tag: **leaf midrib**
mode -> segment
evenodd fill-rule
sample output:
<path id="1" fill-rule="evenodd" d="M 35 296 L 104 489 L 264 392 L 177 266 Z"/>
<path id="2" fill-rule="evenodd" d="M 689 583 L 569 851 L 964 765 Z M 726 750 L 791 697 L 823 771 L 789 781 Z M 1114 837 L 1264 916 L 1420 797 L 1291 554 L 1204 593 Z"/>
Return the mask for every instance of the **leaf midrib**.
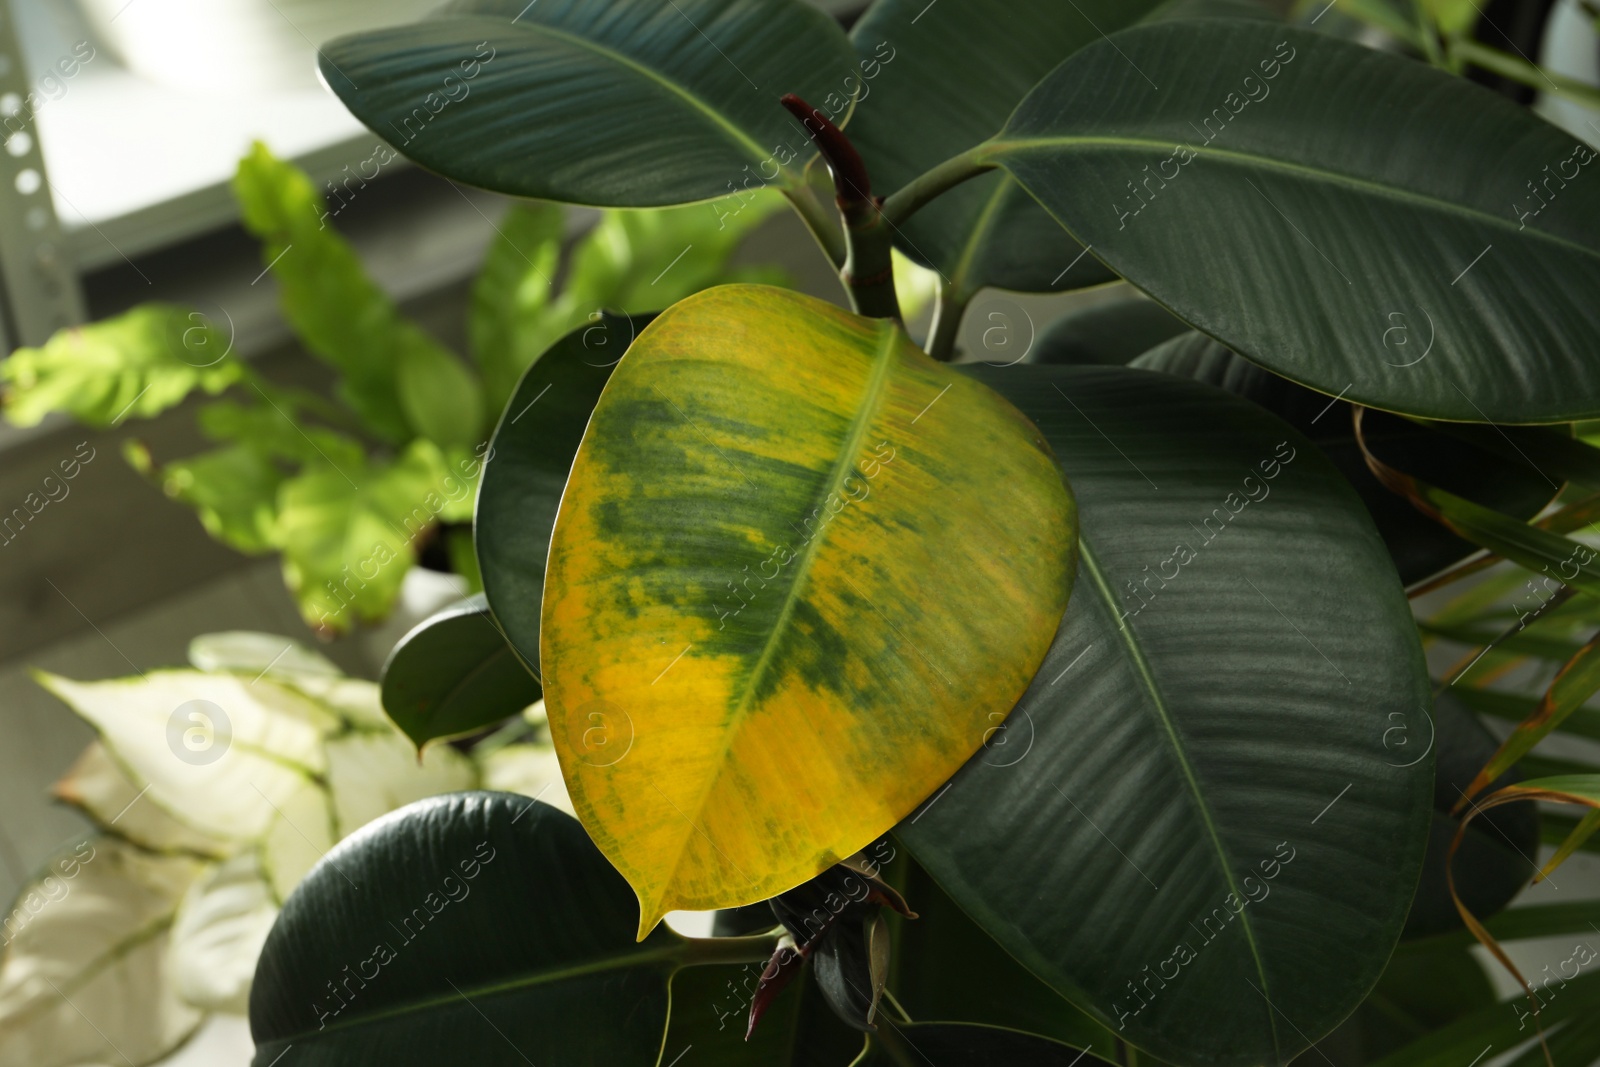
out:
<path id="1" fill-rule="evenodd" d="M 293 1043 L 311 1040 L 319 1036 L 447 1006 L 464 999 L 470 1004 L 473 998 L 498 995 L 609 971 L 640 969 L 660 963 L 680 964 L 683 957 L 683 943 L 675 942 L 649 951 L 602 957 L 574 965 L 535 972 L 518 977 L 409 1001 L 364 1015 L 352 1016 L 348 1020 L 333 1022 L 317 1030 L 304 1030 L 291 1034 L 279 1034 L 262 1041 L 286 1041 Z"/>
<path id="2" fill-rule="evenodd" d="M 1305 176 L 1329 184 L 1340 184 L 1392 199 L 1422 204 L 1442 212 L 1467 217 L 1494 228 L 1530 235 L 1600 262 L 1600 252 L 1533 226 L 1520 230 L 1508 220 L 1474 207 L 1359 176 L 1251 153 L 1208 147 L 1196 147 L 1185 142 L 1185 146 L 1198 157 L 1208 157 L 1220 162 L 1260 166 L 1264 169 Z M 1006 156 L 1053 148 L 1078 147 L 1171 149 L 1173 141 L 1134 137 L 1076 136 L 1063 135 L 1054 137 L 1011 139 L 996 138 L 985 143 L 983 154 L 1001 165 Z"/>
<path id="3" fill-rule="evenodd" d="M 795 558 L 791 579 L 778 614 L 768 632 L 760 654 L 748 675 L 736 706 L 729 714 L 722 731 L 722 743 L 704 787 L 685 820 L 693 833 L 698 831 L 699 819 L 720 777 L 741 724 L 749 716 L 752 703 L 799 604 L 819 547 L 826 539 L 825 530 L 820 530 Z M 899 329 L 885 321 L 880 326 L 882 336 L 871 367 L 860 405 L 841 445 L 827 480 L 816 498 L 824 508 L 828 499 L 839 492 L 852 471 L 868 429 L 874 422 L 881 404 L 900 337 Z M 688 850 L 680 843 L 674 871 L 674 880 Z M 681 840 L 687 843 L 691 834 L 685 833 Z"/>
<path id="4" fill-rule="evenodd" d="M 769 152 L 707 102 L 683 86 L 667 78 L 661 73 L 621 52 L 603 45 L 594 40 L 555 27 L 547 23 L 530 22 L 518 25 L 515 31 L 533 37 L 543 34 L 616 63 L 680 99 L 707 118 L 742 149 L 752 154 L 753 161 L 759 162 L 768 159 Z M 483 18 L 474 20 L 493 23 L 497 29 L 504 29 L 498 20 Z M 792 179 L 794 173 L 787 167 L 782 167 L 783 172 Z"/>
<path id="5" fill-rule="evenodd" d="M 1150 664 L 1134 632 L 1132 624 L 1128 622 L 1119 631 L 1139 681 L 1145 690 L 1159 718 L 1202 820 L 1217 861 L 1230 892 L 1239 900 L 1246 899 L 1234 877 L 1228 854 L 1199 785 L 1198 778 L 1189 760 Z M 1080 527 L 1079 549 L 1081 564 L 1113 619 L 1117 617 L 1116 600 L 1086 535 Z M 1260 981 L 1263 998 L 1268 996 L 1268 981 L 1248 910 L 1237 913 Z M 1269 1000 L 1267 1014 L 1275 1056 L 1281 1063 L 1282 1053 L 1274 1011 Z"/>

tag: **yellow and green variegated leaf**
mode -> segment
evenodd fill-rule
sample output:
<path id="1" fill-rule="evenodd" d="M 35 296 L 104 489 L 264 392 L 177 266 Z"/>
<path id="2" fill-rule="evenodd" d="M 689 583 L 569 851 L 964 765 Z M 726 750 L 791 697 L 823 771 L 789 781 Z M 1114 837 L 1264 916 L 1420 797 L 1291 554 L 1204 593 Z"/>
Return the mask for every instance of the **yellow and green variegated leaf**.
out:
<path id="1" fill-rule="evenodd" d="M 969 756 L 1027 686 L 1060 623 L 1075 567 L 1076 521 L 1071 495 L 1038 429 L 993 391 L 927 358 L 892 322 L 859 317 L 808 297 L 761 286 L 726 286 L 693 296 L 663 313 L 637 338 L 612 374 L 582 440 L 555 524 L 543 598 L 541 660 L 551 729 L 575 809 L 600 848 L 628 879 L 641 900 L 641 934 L 670 910 L 740 906 L 788 889 L 870 843 L 927 796 Z"/>

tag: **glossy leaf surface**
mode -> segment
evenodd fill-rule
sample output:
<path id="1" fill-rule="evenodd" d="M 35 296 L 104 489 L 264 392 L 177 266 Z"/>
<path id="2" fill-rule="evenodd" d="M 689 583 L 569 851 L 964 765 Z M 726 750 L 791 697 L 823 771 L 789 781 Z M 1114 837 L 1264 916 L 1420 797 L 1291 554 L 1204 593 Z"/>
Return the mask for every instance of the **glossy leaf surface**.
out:
<path id="1" fill-rule="evenodd" d="M 1051 653 L 1006 725 L 1004 746 L 990 745 L 896 833 L 962 908 L 1022 964 L 1123 1039 L 1179 1063 L 1281 1063 L 1343 1019 L 1372 987 L 1398 936 L 1419 874 L 1431 805 L 1432 762 L 1387 750 L 1385 731 L 1399 723 L 1424 732 L 1428 684 L 1409 609 L 1386 553 L 1355 495 L 1298 433 L 1250 404 L 1197 383 L 1125 368 L 1021 367 L 973 370 L 1033 416 L 1070 473 L 1082 508 L 1079 587 Z"/>
<path id="2" fill-rule="evenodd" d="M 811 151 L 805 132 L 775 103 L 788 91 L 820 100 L 853 69 L 848 41 L 829 15 L 796 0 L 687 0 L 666 6 L 643 0 L 546 0 L 530 5 L 509 0 L 459 0 L 435 16 L 417 23 L 338 39 L 322 46 L 322 76 L 354 114 L 411 159 L 454 179 L 512 195 L 594 205 L 644 207 L 711 199 L 769 183 L 797 188 Z"/>
<path id="3" fill-rule="evenodd" d="M 431 740 L 479 730 L 519 712 L 539 699 L 541 691 L 537 680 L 515 655 L 481 594 L 436 613 L 404 636 L 391 653 L 383 669 L 382 695 L 386 712 L 419 748 Z"/>
<path id="4" fill-rule="evenodd" d="M 1452 814 L 1470 783 L 1496 750 L 1495 737 L 1447 691 L 1436 699 L 1430 722 L 1389 736 L 1396 761 L 1409 760 L 1432 740 L 1437 757 L 1432 819 L 1423 871 L 1406 923 L 1405 937 L 1421 937 L 1461 929 L 1463 925 L 1449 892 L 1445 867 L 1460 816 Z M 1458 893 L 1475 916 L 1486 920 L 1506 907 L 1536 873 L 1540 825 L 1539 813 L 1533 804 L 1502 807 L 1472 820 L 1453 860 Z M 1514 772 L 1496 776 L 1495 788 L 1522 781 L 1522 775 Z"/>
<path id="5" fill-rule="evenodd" d="M 297 1062 L 312 1065 L 374 1060 L 397 1064 L 456 1062 L 606 1065 L 655 1062 L 668 1017 L 668 979 L 681 953 L 682 939 L 665 930 L 636 945 L 631 894 L 573 820 L 547 806 L 510 794 L 472 793 L 425 800 L 382 820 L 336 848 L 289 899 L 263 950 L 250 1005 L 257 1067 L 266 1067 L 292 1045 Z"/>
<path id="6" fill-rule="evenodd" d="M 541 658 L 551 729 L 576 809 L 591 835 L 641 896 L 643 933 L 667 911 L 739 905 L 772 896 L 815 875 L 880 836 L 974 751 L 1031 678 L 1066 605 L 1076 527 L 1070 495 L 1038 431 L 998 395 L 926 357 L 888 320 L 865 319 L 788 290 L 728 285 L 693 296 L 663 313 L 636 340 L 607 385 L 574 463 L 552 540 L 544 602 Z M 490 598 L 520 648 L 525 643 L 491 587 Z M 993 551 L 1002 536 L 1015 551 Z"/>
<path id="7" fill-rule="evenodd" d="M 1212 20 L 1141 26 L 1084 48 L 1036 87 L 980 156 L 1002 165 L 1112 268 L 1204 332 L 1286 377 L 1327 393 L 1388 410 L 1459 421 L 1550 422 L 1600 414 L 1600 367 L 1592 358 L 1600 333 L 1591 297 L 1600 279 L 1600 183 L 1586 179 L 1597 153 L 1501 97 L 1419 63 L 1312 32 L 1250 20 Z M 1404 333 L 1417 342 L 1401 351 L 1392 342 Z M 1553 175 L 1540 198 L 1529 190 Z"/>
<path id="8" fill-rule="evenodd" d="M 924 1023 L 893 1025 L 893 1029 L 870 1040 L 868 1051 L 856 1062 L 859 1067 L 895 1067 L 907 1063 L 930 1063 L 945 1067 L 1010 1067 L 1017 1064 L 1027 1064 L 1031 1067 L 1104 1067 L 1112 1061 L 1038 1035 L 992 1026 L 963 1023 L 928 1022 Z"/>
<path id="9" fill-rule="evenodd" d="M 1367 466 L 1355 436 L 1349 402 L 1335 400 L 1267 371 L 1200 334 L 1189 332 L 1173 338 L 1136 357 L 1129 365 L 1194 378 L 1249 399 L 1278 415 L 1312 440 L 1358 491 L 1386 544 L 1404 583 L 1417 582 L 1472 553 L 1476 547 L 1427 516 L 1377 480 Z M 1491 427 L 1468 427 L 1476 441 L 1467 442 L 1439 429 L 1453 424 L 1422 425 L 1380 412 L 1367 412 L 1364 437 L 1377 454 L 1400 469 L 1502 512 L 1532 518 L 1558 493 L 1561 483 L 1546 476 L 1560 477 L 1547 463 L 1534 466 L 1509 447 L 1509 455 L 1483 447 L 1489 437 L 1499 437 Z"/>
<path id="10" fill-rule="evenodd" d="M 1033 86 L 1068 55 L 1160 7 L 1159 0 L 1085 0 L 1076 7 L 1053 0 L 1026 0 L 998 5 L 975 0 L 947 0 L 930 9 L 924 0 L 877 0 L 852 30 L 860 67 L 850 85 L 860 96 L 848 133 L 863 155 L 877 194 L 887 195 L 941 162 L 992 136 Z M 1116 277 L 1053 222 L 1036 201 L 1007 175 L 993 173 L 951 191 L 898 227 L 897 243 L 902 250 L 936 269 L 963 302 L 984 286 L 1033 291 L 1077 288 L 1112 281 Z"/>
<path id="11" fill-rule="evenodd" d="M 588 421 L 617 362 L 650 319 L 601 314 L 593 324 L 571 331 L 546 350 L 523 376 L 500 419 L 483 472 L 475 526 L 475 545 L 488 600 L 516 652 L 528 666 L 538 669 L 540 615 L 549 547 L 562 495 Z"/>

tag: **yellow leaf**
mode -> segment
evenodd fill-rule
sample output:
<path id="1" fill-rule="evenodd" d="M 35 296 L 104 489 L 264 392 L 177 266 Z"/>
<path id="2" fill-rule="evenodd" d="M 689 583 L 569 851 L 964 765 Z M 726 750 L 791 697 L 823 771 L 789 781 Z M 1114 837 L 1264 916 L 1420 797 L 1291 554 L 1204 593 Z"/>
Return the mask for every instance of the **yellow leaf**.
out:
<path id="1" fill-rule="evenodd" d="M 1011 710 L 1045 655 L 1065 608 L 1076 563 L 1076 512 L 1060 471 L 1035 427 L 996 393 L 923 355 L 892 322 L 862 318 L 806 296 L 760 286 L 726 286 L 693 296 L 663 313 L 636 340 L 607 383 L 574 462 L 550 546 L 540 652 L 551 730 L 574 807 L 587 830 L 640 897 L 642 939 L 668 910 L 740 906 L 787 890 L 856 852 L 902 819 L 957 769 Z"/>

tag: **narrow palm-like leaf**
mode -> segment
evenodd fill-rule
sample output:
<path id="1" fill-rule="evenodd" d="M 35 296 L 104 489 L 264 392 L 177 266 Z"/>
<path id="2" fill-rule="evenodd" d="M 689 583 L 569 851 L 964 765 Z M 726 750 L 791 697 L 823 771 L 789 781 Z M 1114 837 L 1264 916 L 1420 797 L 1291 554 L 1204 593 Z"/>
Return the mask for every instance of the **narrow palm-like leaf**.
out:
<path id="1" fill-rule="evenodd" d="M 1546 737 L 1600 689 L 1600 634 L 1581 648 L 1558 672 L 1535 709 L 1502 743 L 1494 755 L 1466 788 L 1457 804 L 1458 810 Z"/>

